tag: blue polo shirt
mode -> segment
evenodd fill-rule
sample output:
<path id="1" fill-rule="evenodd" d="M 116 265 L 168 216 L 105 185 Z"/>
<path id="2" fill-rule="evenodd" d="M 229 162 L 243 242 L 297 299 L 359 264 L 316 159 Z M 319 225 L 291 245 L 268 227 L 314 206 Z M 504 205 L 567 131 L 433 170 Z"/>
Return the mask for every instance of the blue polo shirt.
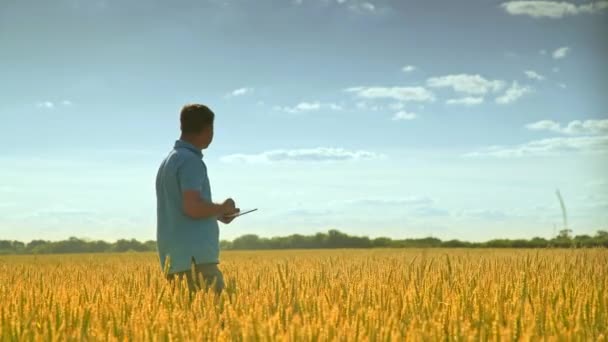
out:
<path id="1" fill-rule="evenodd" d="M 184 213 L 182 203 L 182 193 L 187 190 L 195 190 L 200 192 L 201 199 L 208 202 L 212 202 L 210 187 L 206 166 L 202 159 L 202 151 L 189 143 L 181 139 L 176 141 L 173 149 L 163 161 L 158 170 L 156 181 L 157 211 L 157 247 L 162 271 L 168 256 L 170 263 L 168 273 L 190 270 L 192 259 L 197 263 L 219 263 L 219 228 L 216 217 L 202 219 L 192 219 Z"/>

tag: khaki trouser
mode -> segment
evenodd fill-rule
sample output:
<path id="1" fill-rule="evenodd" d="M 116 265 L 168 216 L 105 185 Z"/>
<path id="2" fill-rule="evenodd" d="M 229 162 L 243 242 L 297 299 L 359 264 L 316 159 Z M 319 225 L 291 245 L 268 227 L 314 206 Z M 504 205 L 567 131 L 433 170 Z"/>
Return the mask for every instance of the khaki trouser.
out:
<path id="1" fill-rule="evenodd" d="M 181 281 L 181 279 L 185 277 L 187 279 L 188 287 L 191 293 L 201 290 L 207 290 L 212 287 L 216 294 L 220 294 L 225 286 L 222 272 L 221 271 L 216 263 L 208 263 L 204 264 L 194 264 L 194 275 L 192 270 L 182 271 L 169 274 L 166 276 L 167 280 L 172 281 L 177 280 Z"/>

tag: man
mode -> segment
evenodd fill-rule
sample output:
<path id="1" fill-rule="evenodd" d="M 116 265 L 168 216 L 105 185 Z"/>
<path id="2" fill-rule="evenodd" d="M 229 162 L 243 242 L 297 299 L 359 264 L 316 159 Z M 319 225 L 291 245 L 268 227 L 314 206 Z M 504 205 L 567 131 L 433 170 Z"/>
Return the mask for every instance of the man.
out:
<path id="1" fill-rule="evenodd" d="M 159 167 L 156 180 L 157 212 L 157 245 L 161 267 L 168 280 L 180 280 L 185 277 L 191 292 L 213 286 L 216 293 L 220 294 L 224 287 L 223 275 L 218 267 L 219 259 L 219 229 L 217 221 L 228 224 L 235 218 L 226 216 L 240 211 L 230 197 L 220 204 L 213 203 L 207 171 L 203 158 L 202 150 L 207 148 L 213 140 L 214 113 L 206 106 L 198 104 L 190 104 L 183 107 L 180 114 L 181 136 Z"/>

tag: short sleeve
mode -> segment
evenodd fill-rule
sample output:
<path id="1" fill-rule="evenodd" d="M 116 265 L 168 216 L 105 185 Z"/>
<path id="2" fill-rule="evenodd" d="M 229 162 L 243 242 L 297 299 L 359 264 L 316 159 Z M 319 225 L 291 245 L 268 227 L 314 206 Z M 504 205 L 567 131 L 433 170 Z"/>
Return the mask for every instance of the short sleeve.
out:
<path id="1" fill-rule="evenodd" d="M 205 169 L 203 166 L 202 161 L 196 158 L 192 157 L 193 158 L 187 158 L 181 166 L 178 171 L 178 179 L 180 190 L 182 193 L 189 190 L 201 191 L 201 188 L 206 175 L 205 174 Z"/>

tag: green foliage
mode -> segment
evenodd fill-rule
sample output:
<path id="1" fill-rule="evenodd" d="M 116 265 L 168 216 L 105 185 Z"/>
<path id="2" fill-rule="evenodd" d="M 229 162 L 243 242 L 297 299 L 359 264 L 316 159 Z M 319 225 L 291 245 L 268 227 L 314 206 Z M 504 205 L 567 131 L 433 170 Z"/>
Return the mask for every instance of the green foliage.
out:
<path id="1" fill-rule="evenodd" d="M 575 248 L 608 247 L 608 231 L 600 230 L 594 236 L 584 235 L 571 236 L 571 230 L 566 231 L 562 230 L 559 235 L 551 239 L 536 237 L 529 239 L 496 239 L 483 242 L 471 242 L 456 240 L 443 241 L 437 238 L 431 237 L 415 239 L 393 239 L 386 237 L 379 237 L 372 239 L 366 236 L 352 236 L 333 229 L 325 233 L 318 233 L 311 235 L 292 234 L 288 236 L 267 238 L 252 234 L 247 234 L 230 241 L 222 240 L 219 247 L 223 250 L 263 249 L 285 249 L 374 248 L 378 247 L 391 248 L 544 248 Z M 156 252 L 156 243 L 153 239 L 142 243 L 135 239 L 120 239 L 113 243 L 102 241 L 91 241 L 75 237 L 71 237 L 67 240 L 58 241 L 34 240 L 26 244 L 20 241 L 0 240 L 0 254 L 42 254 L 65 253 L 93 253 L 116 252 Z"/>

